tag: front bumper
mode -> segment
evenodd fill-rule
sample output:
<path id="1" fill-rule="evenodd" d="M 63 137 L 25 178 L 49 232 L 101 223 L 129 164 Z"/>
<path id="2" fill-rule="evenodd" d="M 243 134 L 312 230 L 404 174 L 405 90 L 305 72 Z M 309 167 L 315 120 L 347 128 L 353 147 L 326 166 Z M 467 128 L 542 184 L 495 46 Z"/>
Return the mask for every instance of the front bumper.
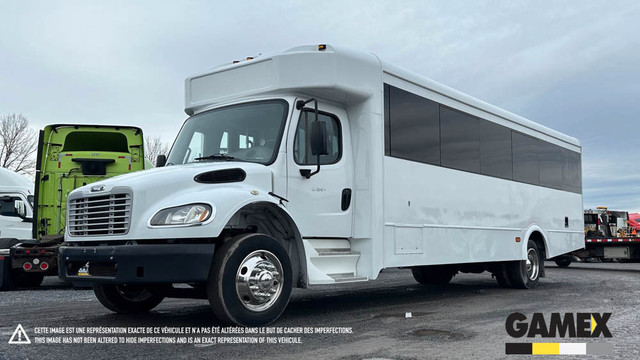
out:
<path id="1" fill-rule="evenodd" d="M 207 280 L 215 248 L 215 244 L 139 244 L 135 245 L 77 246 L 60 246 L 58 255 L 59 276 L 62 280 L 83 283 L 118 284 L 186 283 L 197 282 L 203 282 Z"/>

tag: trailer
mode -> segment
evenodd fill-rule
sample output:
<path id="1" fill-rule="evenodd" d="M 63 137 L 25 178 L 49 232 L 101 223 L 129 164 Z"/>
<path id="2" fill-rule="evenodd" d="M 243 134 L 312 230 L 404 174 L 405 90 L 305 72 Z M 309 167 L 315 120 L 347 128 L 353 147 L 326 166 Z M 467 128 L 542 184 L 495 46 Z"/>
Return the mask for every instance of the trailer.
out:
<path id="1" fill-rule="evenodd" d="M 2 197 L 3 187 L 0 187 L 0 198 L 2 207 L 10 207 L 11 218 L 19 220 L 21 225 L 21 232 L 9 231 L 5 224 L 0 221 L 0 252 L 2 273 L 0 277 L 0 289 L 8 290 L 18 287 L 32 287 L 39 286 L 45 276 L 58 276 L 58 248 L 64 239 L 67 211 L 67 197 L 72 190 L 108 178 L 148 168 L 150 163 L 144 159 L 144 143 L 141 129 L 129 126 L 77 125 L 49 125 L 39 132 L 35 181 L 35 193 L 19 192 L 13 191 Z M 107 221 L 111 227 L 118 227 L 118 223 L 109 218 L 97 218 L 91 221 Z M 107 199 L 103 205 L 110 205 L 113 200 Z M 29 189 L 33 189 L 33 184 L 29 184 Z"/>
<path id="2" fill-rule="evenodd" d="M 575 257 L 583 261 L 594 259 L 601 261 L 618 261 L 623 262 L 640 260 L 640 234 L 635 222 L 627 211 L 616 211 L 610 210 L 606 207 L 598 207 L 594 210 L 590 209 L 584 211 L 585 235 L 584 244 L 584 248 L 563 256 L 553 259 L 559 267 L 568 267 L 572 262 Z"/>
<path id="3" fill-rule="evenodd" d="M 374 280 L 384 268 L 410 268 L 415 279 L 422 284 L 446 284 L 459 272 L 491 272 L 502 286 L 533 289 L 544 274 L 544 259 L 555 257 L 583 247 L 581 147 L 577 140 L 380 60 L 373 54 L 321 44 L 294 48 L 229 64 L 186 78 L 186 113 L 190 116 L 184 123 L 167 157 L 161 156 L 156 169 L 102 181 L 76 189 L 68 196 L 68 209 L 81 209 L 85 215 L 100 211 L 92 205 L 106 197 L 126 199 L 132 208 L 121 215 L 124 225 L 117 233 L 75 217 L 78 211 L 67 211 L 68 225 L 59 259 L 62 279 L 92 284 L 98 300 L 107 308 L 118 313 L 134 313 L 152 310 L 166 297 L 207 298 L 215 315 L 223 322 L 245 326 L 261 326 L 275 321 L 285 310 L 293 287 L 305 288 L 320 284 L 335 285 Z M 188 282 L 190 288 L 174 285 Z"/>

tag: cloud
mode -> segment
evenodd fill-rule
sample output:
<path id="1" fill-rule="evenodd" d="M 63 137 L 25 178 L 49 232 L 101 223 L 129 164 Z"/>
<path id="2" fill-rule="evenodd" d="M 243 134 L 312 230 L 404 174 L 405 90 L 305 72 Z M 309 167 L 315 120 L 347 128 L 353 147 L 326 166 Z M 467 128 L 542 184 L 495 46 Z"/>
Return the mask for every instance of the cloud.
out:
<path id="1" fill-rule="evenodd" d="M 640 84 L 640 36 L 640 4 L 634 1 L 531 2 L 527 1 L 325 1 L 321 4 L 290 0 L 253 2 L 159 1 L 104 1 L 22 1 L 3 3 L 0 27 L 0 112 L 25 113 L 37 128 L 49 123 L 131 124 L 142 127 L 148 136 L 159 136 L 171 143 L 184 119 L 184 78 L 204 69 L 263 52 L 280 51 L 300 44 L 325 43 L 347 46 L 374 52 L 386 60 L 433 79 L 580 139 L 583 145 L 585 205 L 602 201 L 640 209 L 634 183 L 640 172 L 633 167 L 640 159 L 634 152 L 638 124 Z M 629 180 L 615 180 L 617 175 Z"/>

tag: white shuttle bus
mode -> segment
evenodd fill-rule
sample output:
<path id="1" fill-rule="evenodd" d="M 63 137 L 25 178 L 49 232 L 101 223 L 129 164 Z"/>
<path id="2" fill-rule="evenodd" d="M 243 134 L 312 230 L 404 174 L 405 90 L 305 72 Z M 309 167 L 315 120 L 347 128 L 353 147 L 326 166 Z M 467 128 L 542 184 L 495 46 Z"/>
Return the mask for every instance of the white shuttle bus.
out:
<path id="1" fill-rule="evenodd" d="M 109 179 L 74 190 L 69 196 L 65 245 L 60 248 L 60 275 L 63 279 L 94 284 L 95 295 L 105 307 L 120 313 L 149 311 L 167 297 L 197 297 L 209 300 L 214 313 L 222 322 L 247 326 L 266 325 L 276 320 L 286 308 L 293 287 L 375 280 L 383 268 L 410 267 L 416 280 L 424 284 L 445 284 L 458 272 L 491 272 L 502 286 L 532 289 L 544 273 L 544 260 L 584 247 L 583 228 L 580 143 L 575 139 L 498 108 L 413 73 L 388 64 L 373 54 L 324 45 L 299 47 L 218 67 L 186 79 L 186 119 L 166 160 L 166 166 Z"/>

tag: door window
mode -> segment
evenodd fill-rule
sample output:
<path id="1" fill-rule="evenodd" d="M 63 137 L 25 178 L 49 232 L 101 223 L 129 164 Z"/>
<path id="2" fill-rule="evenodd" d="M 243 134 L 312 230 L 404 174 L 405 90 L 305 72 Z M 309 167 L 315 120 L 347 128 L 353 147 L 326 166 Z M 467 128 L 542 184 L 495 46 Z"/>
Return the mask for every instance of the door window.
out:
<path id="1" fill-rule="evenodd" d="M 311 150 L 310 133 L 311 125 L 315 120 L 315 115 L 313 110 L 303 110 L 296 130 L 293 149 L 295 162 L 300 165 L 317 165 L 317 156 L 312 155 Z M 339 119 L 333 115 L 323 113 L 319 113 L 318 117 L 318 121 L 326 123 L 328 142 L 327 150 L 329 155 L 320 155 L 320 164 L 324 165 L 337 163 L 341 159 L 342 146 L 341 131 Z"/>
<path id="2" fill-rule="evenodd" d="M 3 196 L 5 197 L 0 197 L 0 216 L 18 217 L 18 215 L 15 209 L 15 200 L 20 200 L 19 198 L 15 197 L 7 196 Z"/>

